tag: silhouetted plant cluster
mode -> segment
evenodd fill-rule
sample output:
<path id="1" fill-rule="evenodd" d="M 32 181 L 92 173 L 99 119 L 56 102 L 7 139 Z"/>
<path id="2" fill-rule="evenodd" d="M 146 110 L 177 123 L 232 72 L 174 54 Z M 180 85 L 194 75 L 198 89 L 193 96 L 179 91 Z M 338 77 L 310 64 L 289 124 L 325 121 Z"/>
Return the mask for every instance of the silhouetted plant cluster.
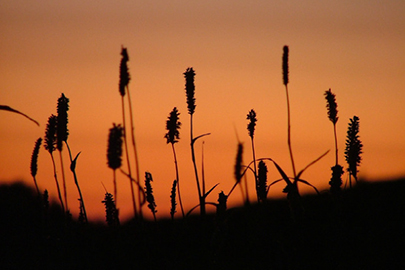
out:
<path id="1" fill-rule="evenodd" d="M 287 141 L 292 171 L 292 176 L 288 176 L 284 169 L 272 158 L 268 157 L 257 158 L 254 141 L 256 128 L 258 120 L 256 111 L 252 108 L 246 116 L 248 133 L 251 142 L 252 160 L 246 165 L 243 161 L 244 146 L 242 142 L 238 141 L 234 170 L 235 183 L 227 194 L 221 191 L 218 198 L 218 203 L 208 202 L 207 197 L 215 188 L 217 184 L 207 191 L 205 182 L 204 161 L 203 157 L 200 175 L 196 160 L 195 142 L 210 133 L 194 136 L 194 121 L 193 117 L 196 111 L 195 82 L 196 71 L 190 66 L 184 73 L 186 101 L 188 113 L 190 117 L 190 142 L 191 156 L 198 195 L 199 203 L 188 211 L 186 215 L 182 203 L 179 172 L 175 145 L 180 139 L 180 113 L 175 106 L 166 120 L 166 143 L 171 145 L 175 164 L 175 175 L 170 194 L 170 217 L 174 219 L 177 204 L 176 197 L 177 196 L 183 218 L 187 216 L 195 209 L 199 207 L 202 217 L 206 212 L 206 205 L 212 205 L 216 207 L 218 214 L 223 214 L 227 208 L 227 200 L 237 185 L 239 185 L 244 203 L 249 204 L 249 196 L 247 171 L 252 172 L 254 178 L 253 182 L 258 203 L 263 203 L 267 200 L 270 187 L 277 183 L 284 182 L 286 186 L 283 191 L 287 196 L 294 217 L 298 217 L 302 211 L 301 198 L 298 187 L 298 182 L 312 187 L 318 193 L 316 187 L 302 177 L 304 172 L 328 153 L 328 150 L 297 173 L 293 155 L 291 137 L 291 117 L 289 95 L 289 47 L 284 45 L 282 57 L 282 81 L 285 88 L 287 111 Z M 145 172 L 144 188 L 141 183 L 132 107 L 129 86 L 131 80 L 128 65 L 129 59 L 128 50 L 122 46 L 119 70 L 119 81 L 118 85 L 122 106 L 122 123 L 118 124 L 114 123 L 108 134 L 107 159 L 107 166 L 113 170 L 113 176 L 114 196 L 106 191 L 105 201 L 107 223 L 118 225 L 119 221 L 117 202 L 117 181 L 116 171 L 120 168 L 120 172 L 129 179 L 134 215 L 136 219 L 143 220 L 142 208 L 146 203 L 156 220 L 156 204 L 152 190 L 152 176 L 151 172 Z M 68 150 L 70 161 L 70 167 L 79 195 L 79 221 L 87 223 L 87 213 L 75 170 L 80 152 L 73 158 L 68 142 L 68 121 L 69 99 L 62 93 L 57 102 L 57 115 L 51 115 L 48 120 L 44 140 L 44 148 L 50 153 L 59 200 L 64 213 L 70 215 L 68 206 L 66 182 L 62 152 L 64 143 Z M 347 170 L 350 187 L 352 186 L 352 177 L 357 181 L 358 168 L 360 164 L 363 145 L 359 137 L 359 118 L 355 115 L 350 121 L 347 133 L 345 156 L 348 166 Z M 333 125 L 335 148 L 335 165 L 331 168 L 332 174 L 329 184 L 331 193 L 336 194 L 341 192 L 343 168 L 338 161 L 338 146 L 337 131 L 338 114 L 336 96 L 330 89 L 324 93 L 327 104 L 327 116 Z M 31 172 L 38 195 L 38 197 L 41 193 L 36 180 L 37 169 L 37 161 L 42 138 L 38 138 L 35 144 L 31 160 Z M 267 162 L 271 162 L 281 177 L 269 183 Z M 62 190 L 60 185 L 53 153 L 56 149 L 59 153 L 62 182 Z M 0 105 L 0 109 L 21 114 L 31 120 L 28 116 L 7 106 Z M 130 160 L 130 151 L 133 151 L 134 160 Z M 127 104 L 129 113 L 125 108 Z M 127 168 L 122 168 L 125 163 Z"/>
<path id="2" fill-rule="evenodd" d="M 45 132 L 44 141 L 44 149 L 50 154 L 52 162 L 54 175 L 58 196 L 62 210 L 66 214 L 67 220 L 71 216 L 70 211 L 68 206 L 66 182 L 64 170 L 64 165 L 62 152 L 64 143 L 66 145 L 69 153 L 70 161 L 70 169 L 73 175 L 74 181 L 79 193 L 79 206 L 80 214 L 79 219 L 84 223 L 88 223 L 87 215 L 83 198 L 79 185 L 75 169 L 78 157 L 80 152 L 73 159 L 68 142 L 68 116 L 67 112 L 69 109 L 69 99 L 62 93 L 57 102 L 57 115 L 52 114 L 48 119 Z M 38 186 L 36 176 L 38 169 L 37 163 L 41 142 L 42 144 L 42 138 L 38 138 L 35 144 L 31 159 L 31 174 L 34 180 L 38 196 L 40 196 L 41 192 Z M 58 178 L 56 165 L 53 153 L 55 150 L 59 150 L 60 165 L 63 182 L 63 197 Z"/>

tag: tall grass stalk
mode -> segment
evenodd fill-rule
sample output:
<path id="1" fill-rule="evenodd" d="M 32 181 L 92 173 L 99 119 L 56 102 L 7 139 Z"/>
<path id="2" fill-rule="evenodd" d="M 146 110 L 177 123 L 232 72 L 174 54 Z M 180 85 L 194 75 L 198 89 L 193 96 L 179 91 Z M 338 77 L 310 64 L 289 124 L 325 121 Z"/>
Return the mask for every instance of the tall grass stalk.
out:
<path id="1" fill-rule="evenodd" d="M 247 127 L 249 134 L 250 139 L 251 137 L 251 143 L 253 159 L 253 169 L 255 180 L 255 188 L 258 202 L 259 200 L 259 182 L 257 170 L 256 159 L 255 149 L 254 140 L 254 136 L 255 128 L 257 120 L 256 115 L 256 113 L 252 108 L 247 115 L 247 120 L 249 120 Z"/>
<path id="2" fill-rule="evenodd" d="M 138 199 L 139 213 L 141 220 L 143 216 L 142 211 L 142 205 L 143 203 L 141 199 L 141 190 L 139 187 L 141 187 L 140 177 L 139 164 L 139 160 L 138 155 L 135 138 L 134 122 L 133 121 L 132 103 L 130 95 L 130 91 L 128 85 L 126 86 L 128 95 L 129 112 L 131 128 L 131 140 L 133 148 L 134 153 L 135 165 L 136 180 L 138 181 L 139 185 L 136 186 L 138 186 Z"/>
<path id="3" fill-rule="evenodd" d="M 188 108 L 188 112 L 190 116 L 190 141 L 191 153 L 196 182 L 197 186 L 198 194 L 199 198 L 200 212 L 203 217 L 206 213 L 205 206 L 205 202 L 206 194 L 203 194 L 201 189 L 196 162 L 194 145 L 196 140 L 204 136 L 209 135 L 209 133 L 205 134 L 199 136 L 194 138 L 193 133 L 193 117 L 195 110 L 196 105 L 195 104 L 195 88 L 194 81 L 195 73 L 192 67 L 191 68 L 187 68 L 186 72 L 183 73 L 186 81 L 185 86 L 187 101 Z"/>
<path id="4" fill-rule="evenodd" d="M 119 90 L 121 97 L 122 108 L 123 126 L 124 145 L 125 149 L 127 163 L 128 169 L 128 175 L 130 182 L 130 188 L 131 192 L 134 215 L 135 218 L 138 218 L 138 212 L 135 197 L 132 174 L 131 165 L 129 157 L 128 142 L 128 138 L 126 122 L 125 115 L 125 100 L 124 98 L 126 94 L 128 85 L 130 80 L 130 75 L 128 71 L 127 61 L 129 61 L 129 57 L 126 48 L 122 47 L 121 54 L 122 58 L 120 64 L 120 71 Z M 135 181 L 139 181 L 139 177 L 138 179 Z"/>
<path id="5" fill-rule="evenodd" d="M 69 211 L 67 196 L 66 180 L 65 175 L 64 165 L 62 152 L 63 148 L 63 142 L 67 140 L 69 133 L 67 127 L 68 120 L 67 116 L 67 112 L 69 108 L 68 106 L 69 98 L 68 100 L 62 92 L 60 99 L 58 99 L 57 108 L 56 141 L 56 146 L 59 153 L 61 168 L 62 176 L 63 190 L 65 203 L 66 211 Z"/>
<path id="6" fill-rule="evenodd" d="M 65 213 L 66 211 L 63 201 L 57 176 L 55 162 L 53 154 L 56 148 L 56 132 L 57 118 L 55 115 L 51 115 L 48 120 L 48 122 L 46 128 L 45 136 L 44 141 L 44 147 L 49 153 L 51 157 L 53 168 L 54 173 L 54 177 L 57 189 L 58 195 L 58 197 L 60 201 L 63 212 Z"/>
<path id="7" fill-rule="evenodd" d="M 296 173 L 294 160 L 292 151 L 291 140 L 291 122 L 289 96 L 288 90 L 289 76 L 289 62 L 288 64 L 289 58 L 289 47 L 284 45 L 283 50 L 282 64 L 283 76 L 283 83 L 285 86 L 286 93 L 287 107 L 287 119 L 288 125 L 287 123 L 288 131 L 288 141 L 287 139 L 288 144 L 290 157 L 292 165 L 292 168 L 294 177 L 295 179 L 297 175 Z"/>
<path id="8" fill-rule="evenodd" d="M 62 154 L 63 147 L 63 142 L 65 143 L 68 150 L 70 161 L 70 169 L 73 175 L 75 184 L 77 188 L 79 194 L 80 208 L 80 218 L 86 223 L 88 223 L 87 215 L 84 201 L 81 190 L 79 184 L 75 168 L 76 168 L 77 161 L 80 151 L 76 156 L 74 160 L 68 142 L 68 136 L 69 134 L 67 126 L 68 122 L 69 99 L 62 93 L 60 98 L 58 99 L 57 110 L 58 115 L 57 116 L 57 147 L 59 151 L 61 160 L 61 164 L 63 167 Z M 64 181 L 65 195 L 65 201 L 67 210 L 70 211 L 67 207 L 67 199 L 65 182 Z M 64 176 L 64 171 L 62 171 L 62 172 Z"/>
<path id="9" fill-rule="evenodd" d="M 181 198 L 180 189 L 179 172 L 178 168 L 177 157 L 175 149 L 174 144 L 178 142 L 179 138 L 179 130 L 181 126 L 181 122 L 179 121 L 179 117 L 180 113 L 178 111 L 176 107 L 174 107 L 169 116 L 167 121 L 166 122 L 166 130 L 169 131 L 165 134 L 164 138 L 166 138 L 166 144 L 170 143 L 171 145 L 174 158 L 175 169 L 178 194 L 179 202 L 183 217 L 184 218 L 185 216 Z"/>
<path id="10" fill-rule="evenodd" d="M 38 138 L 35 144 L 31 159 L 31 165 L 30 167 L 31 175 L 33 178 L 34 183 L 39 197 L 40 195 L 41 197 L 41 193 L 39 190 L 36 178 L 37 171 L 38 167 L 37 165 L 38 157 L 40 146 L 42 142 L 42 138 Z"/>

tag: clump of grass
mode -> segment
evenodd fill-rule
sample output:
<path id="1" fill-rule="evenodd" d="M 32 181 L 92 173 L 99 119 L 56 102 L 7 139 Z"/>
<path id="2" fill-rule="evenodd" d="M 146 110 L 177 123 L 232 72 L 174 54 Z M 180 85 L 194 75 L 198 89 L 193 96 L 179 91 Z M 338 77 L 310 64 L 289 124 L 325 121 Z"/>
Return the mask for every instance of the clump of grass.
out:
<path id="1" fill-rule="evenodd" d="M 57 118 L 55 115 L 51 115 L 48 119 L 48 123 L 47 123 L 44 141 L 44 147 L 49 153 L 51 157 L 53 168 L 54 173 L 54 177 L 57 189 L 58 195 L 61 205 L 63 212 L 66 212 L 62 197 L 58 180 L 56 171 L 56 167 L 54 158 L 53 153 L 56 149 L 56 132 Z"/>
<path id="2" fill-rule="evenodd" d="M 38 168 L 37 164 L 39 151 L 41 143 L 42 143 L 42 138 L 38 138 L 35 144 L 31 159 L 31 165 L 30 167 L 31 175 L 33 178 L 34 183 L 38 194 L 39 197 L 41 194 L 39 190 L 36 178 L 36 176 Z"/>
<path id="3" fill-rule="evenodd" d="M 155 222 L 156 220 L 156 211 L 157 213 L 156 206 L 155 199 L 154 199 L 152 186 L 151 183 L 153 180 L 151 173 L 147 172 L 145 172 L 145 186 L 146 200 L 148 203 L 148 207 L 151 211 L 153 215 Z"/>
<path id="4" fill-rule="evenodd" d="M 184 215 L 185 216 L 181 198 L 180 189 L 179 173 L 176 153 L 175 149 L 174 144 L 178 142 L 179 138 L 179 130 L 181 126 L 181 122 L 179 121 L 179 117 L 180 113 L 178 111 L 176 107 L 174 107 L 172 111 L 171 111 L 167 121 L 166 122 L 166 130 L 169 131 L 165 134 L 164 138 L 166 138 L 166 143 L 168 144 L 170 143 L 172 147 L 172 150 L 174 158 L 176 176 L 176 180 L 179 200 L 180 206 L 182 213 L 184 219 Z"/>
<path id="5" fill-rule="evenodd" d="M 122 163 L 122 147 L 123 139 L 122 141 L 123 133 L 123 129 L 121 125 L 119 124 L 117 125 L 114 123 L 112 128 L 109 131 L 108 141 L 107 156 L 107 161 L 108 167 L 112 169 L 113 171 L 113 177 L 114 195 L 116 205 L 117 203 L 117 191 L 116 174 L 116 170 L 121 167 Z"/>
<path id="6" fill-rule="evenodd" d="M 349 180 L 350 187 L 352 187 L 351 175 L 357 181 L 358 180 L 357 175 L 358 171 L 358 167 L 360 164 L 362 159 L 361 157 L 363 144 L 359 138 L 359 118 L 355 115 L 350 121 L 348 128 L 347 134 L 345 154 L 345 157 L 348 164 Z"/>
<path id="7" fill-rule="evenodd" d="M 324 93 L 327 103 L 328 118 L 333 124 L 334 133 L 335 149 L 335 165 L 331 168 L 332 172 L 332 177 L 329 183 L 330 185 L 330 191 L 333 193 L 337 193 L 341 191 L 341 187 L 342 183 L 341 177 L 343 173 L 343 168 L 338 162 L 338 151 L 337 136 L 336 125 L 339 119 L 337 115 L 338 114 L 336 98 L 335 94 L 330 89 Z"/>
<path id="8" fill-rule="evenodd" d="M 292 149 L 291 138 L 291 122 L 290 107 L 288 87 L 289 79 L 289 50 L 288 46 L 283 46 L 282 65 L 282 71 L 283 83 L 285 87 L 287 106 L 287 141 L 291 163 L 292 165 L 293 177 L 288 177 L 282 168 L 271 158 L 264 158 L 256 159 L 261 161 L 266 160 L 270 160 L 274 165 L 282 178 L 274 181 L 267 186 L 266 182 L 267 180 L 265 176 L 267 172 L 267 169 L 263 163 L 261 164 L 260 181 L 257 176 L 257 182 L 262 182 L 257 185 L 257 189 L 260 190 L 260 198 L 264 201 L 271 186 L 279 182 L 284 180 L 286 186 L 282 192 L 287 193 L 287 197 L 293 217 L 294 218 L 301 218 L 303 208 L 300 201 L 300 196 L 298 188 L 298 182 L 300 182 L 310 186 L 315 189 L 315 191 L 319 193 L 317 189 L 307 181 L 301 178 L 302 174 L 312 165 L 318 161 L 330 151 L 328 151 L 302 169 L 298 174 L 296 172 Z M 249 169 L 253 171 L 255 170 L 250 167 L 257 162 L 255 158 L 245 169 L 242 173 L 238 174 L 237 180 Z M 248 130 L 250 131 L 248 125 Z"/>
<path id="9" fill-rule="evenodd" d="M 74 159 L 73 157 L 68 142 L 68 135 L 69 135 L 67 126 L 68 122 L 68 116 L 67 112 L 69 109 L 69 99 L 62 93 L 60 98 L 58 99 L 57 110 L 58 115 L 57 118 L 57 147 L 59 151 L 61 163 L 63 179 L 65 179 L 63 168 L 62 153 L 62 149 L 63 141 L 66 145 L 68 150 L 70 161 L 70 169 L 73 175 L 75 184 L 77 188 L 79 195 L 79 202 L 80 214 L 79 218 L 84 222 L 82 223 L 88 223 L 87 215 L 84 201 L 77 177 L 76 170 L 77 160 L 81 152 L 78 153 Z M 67 204 L 67 196 L 65 180 L 64 181 L 64 191 L 66 207 L 67 211 L 69 211 Z"/>

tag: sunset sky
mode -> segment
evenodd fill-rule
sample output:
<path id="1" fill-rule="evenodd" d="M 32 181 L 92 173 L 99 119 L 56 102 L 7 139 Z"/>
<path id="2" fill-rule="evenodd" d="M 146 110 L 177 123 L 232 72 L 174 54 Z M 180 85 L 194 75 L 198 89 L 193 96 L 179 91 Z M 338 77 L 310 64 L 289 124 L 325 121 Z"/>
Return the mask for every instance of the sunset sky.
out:
<path id="1" fill-rule="evenodd" d="M 252 161 L 246 116 L 250 109 L 255 109 L 258 119 L 255 136 L 256 157 L 272 157 L 291 176 L 292 171 L 288 153 L 286 102 L 281 70 L 282 49 L 285 44 L 290 48 L 290 93 L 292 144 L 297 170 L 302 168 L 329 149 L 330 153 L 302 176 L 320 190 L 328 189 L 330 167 L 334 165 L 333 124 L 328 120 L 324 92 L 330 88 L 336 95 L 338 106 L 339 163 L 346 168 L 344 153 L 347 124 L 354 115 L 360 117 L 360 137 L 365 147 L 359 177 L 373 180 L 405 176 L 405 2 L 401 0 L 383 1 L 368 0 L 358 1 L 266 1 L 262 0 L 204 1 L 116 1 L 41 1 L 16 0 L 2 2 L 0 9 L 0 105 L 8 105 L 29 115 L 40 123 L 40 128 L 22 116 L 0 110 L 0 182 L 7 183 L 21 180 L 33 187 L 30 171 L 30 159 L 36 139 L 44 136 L 48 117 L 56 112 L 57 100 L 63 92 L 70 100 L 68 141 L 74 155 L 81 151 L 76 168 L 89 218 L 93 220 L 104 220 L 104 186 L 113 193 L 112 172 L 106 165 L 107 136 L 112 123 L 122 123 L 121 102 L 118 87 L 121 45 L 128 48 L 131 93 L 134 109 L 135 128 L 142 179 L 145 171 L 151 172 L 154 178 L 153 187 L 159 218 L 168 217 L 170 206 L 170 191 L 175 175 L 172 151 L 164 138 L 166 120 L 173 107 L 179 108 L 181 122 L 180 139 L 176 146 L 180 172 L 181 191 L 186 211 L 199 204 L 190 153 L 189 118 L 187 111 L 183 72 L 190 66 L 196 71 L 196 111 L 194 117 L 194 134 L 212 133 L 196 144 L 197 162 L 201 173 L 202 141 L 204 145 L 205 176 L 208 188 L 220 183 L 206 201 L 216 202 L 220 191 L 228 193 L 234 182 L 233 169 L 238 139 L 245 143 L 244 163 Z M 41 190 L 48 189 L 53 199 L 58 201 L 50 156 L 41 145 L 37 179 Z M 132 213 L 128 179 L 118 172 L 118 204 L 122 218 L 128 218 Z M 76 216 L 78 211 L 78 195 L 70 170 L 66 151 L 64 155 L 70 209 Z M 239 187 L 229 199 L 229 206 L 242 204 Z M 270 189 L 269 198 L 284 196 L 280 190 L 285 186 L 281 183 Z M 281 178 L 269 162 L 269 182 Z M 252 175 L 248 175 L 250 198 L 254 199 Z M 142 211 L 150 217 L 150 210 L 145 206 Z M 300 185 L 302 193 L 311 191 Z"/>

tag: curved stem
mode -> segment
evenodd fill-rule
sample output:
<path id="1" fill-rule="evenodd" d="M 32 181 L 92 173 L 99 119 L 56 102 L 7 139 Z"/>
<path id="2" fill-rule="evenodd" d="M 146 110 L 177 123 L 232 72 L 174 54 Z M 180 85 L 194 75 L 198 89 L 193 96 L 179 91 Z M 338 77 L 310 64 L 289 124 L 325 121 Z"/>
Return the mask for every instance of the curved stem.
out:
<path id="1" fill-rule="evenodd" d="M 66 184 L 64 168 L 62 155 L 62 151 L 59 151 L 61 165 L 62 179 L 63 187 L 64 191 L 62 192 L 64 192 L 64 196 L 66 211 L 70 210 L 69 209 L 68 207 L 67 196 Z"/>
<path id="2" fill-rule="evenodd" d="M 122 95 L 122 106 L 123 124 L 124 144 L 126 155 L 127 164 L 128 168 L 128 176 L 130 180 L 130 185 L 132 200 L 134 212 L 134 217 L 137 218 L 137 207 L 136 207 L 134 191 L 132 180 L 131 166 L 130 165 L 129 154 L 127 140 L 127 136 L 125 120 L 125 111 L 124 98 Z"/>
<path id="3" fill-rule="evenodd" d="M 288 87 L 289 86 L 285 85 L 286 91 L 287 106 L 288 122 L 288 144 L 290 156 L 293 171 L 294 179 L 296 178 L 296 174 L 295 165 L 293 157 L 291 142 L 291 135 L 290 112 L 289 96 L 288 91 Z"/>

